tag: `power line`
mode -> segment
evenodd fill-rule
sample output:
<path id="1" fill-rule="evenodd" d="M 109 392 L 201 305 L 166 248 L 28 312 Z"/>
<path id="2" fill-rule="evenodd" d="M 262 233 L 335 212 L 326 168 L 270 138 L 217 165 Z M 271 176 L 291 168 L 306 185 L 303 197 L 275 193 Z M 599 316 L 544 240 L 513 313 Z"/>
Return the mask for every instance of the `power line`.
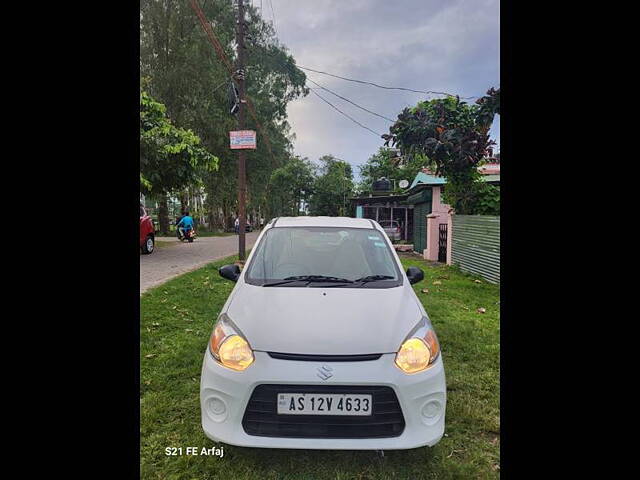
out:
<path id="1" fill-rule="evenodd" d="M 306 78 L 320 88 L 329 92 L 338 97 L 367 112 L 394 123 L 395 121 L 387 117 L 378 114 L 361 106 L 350 100 L 322 86 L 305 75 Z M 349 115 L 342 111 L 330 102 L 317 93 L 314 88 L 308 87 L 310 91 L 340 113 L 348 118 L 361 127 L 373 133 L 378 137 L 382 136 L 368 127 L 362 124 Z M 275 55 L 265 51 L 266 55 L 276 58 Z M 250 111 L 253 107 L 249 104 Z"/>
<path id="2" fill-rule="evenodd" d="M 228 85 L 230 79 L 225 79 L 223 82 L 213 89 L 211 93 L 215 93 L 218 89 L 224 85 Z"/>
<path id="3" fill-rule="evenodd" d="M 329 89 L 324 87 L 313 80 L 307 76 L 307 80 L 308 80 L 320 88 L 349 103 L 371 114 L 395 124 L 395 121 L 385 116 L 379 114 L 359 105 L 352 101 L 336 93 Z"/>
<path id="4" fill-rule="evenodd" d="M 400 87 L 383 86 L 375 83 L 361 80 L 353 79 L 348 78 L 326 72 L 317 70 L 307 67 L 296 65 L 298 68 L 330 76 L 344 80 L 358 83 L 363 84 L 371 85 L 382 89 L 393 90 L 399 90 L 412 92 L 416 93 L 431 94 L 438 94 L 453 97 L 457 96 L 446 92 L 432 91 L 417 90 L 408 88 Z M 471 97 L 461 97 L 459 98 L 467 99 L 478 98 L 473 96 Z"/>
<path id="5" fill-rule="evenodd" d="M 216 37 L 204 13 L 196 0 L 191 0 L 191 4 L 192 8 L 195 12 L 204 30 L 217 53 L 219 58 L 225 65 L 229 73 L 233 75 L 233 67 L 228 59 L 225 54 L 222 46 Z"/>
<path id="6" fill-rule="evenodd" d="M 443 95 L 450 97 L 457 97 L 463 100 L 479 98 L 478 96 L 471 96 L 463 97 L 445 92 L 435 91 L 427 91 L 407 88 L 403 87 L 384 86 L 372 82 L 349 78 L 326 72 L 299 65 L 295 65 L 297 68 L 310 71 L 317 73 L 352 82 L 374 86 L 378 88 L 389 90 L 398 90 L 433 95 L 432 94 Z M 272 0 L 269 0 L 272 12 L 274 28 L 277 36 L 277 31 L 275 23 L 275 16 L 273 11 Z M 275 58 L 275 55 L 265 51 L 264 53 Z"/>
<path id="7" fill-rule="evenodd" d="M 477 96 L 471 96 L 463 97 L 445 92 L 435 91 L 430 91 L 418 90 L 401 87 L 384 86 L 371 82 L 343 77 L 338 75 L 302 66 L 296 64 L 295 67 L 300 69 L 322 74 L 348 81 L 374 86 L 378 88 L 389 90 L 400 90 L 431 95 L 435 94 L 440 95 L 444 95 L 450 97 L 457 97 L 463 100 L 481 98 Z M 254 50 L 256 53 L 265 54 L 273 58 L 277 58 L 275 55 L 265 50 L 261 52 Z"/>
<path id="8" fill-rule="evenodd" d="M 382 137 L 380 136 L 382 135 L 374 131 L 368 127 L 362 124 L 341 110 L 316 92 L 315 89 L 310 88 L 310 91 L 320 98 L 323 101 L 329 105 L 340 113 L 348 118 L 352 121 L 357 124 L 361 127 L 371 132 L 378 137 Z"/>
<path id="9" fill-rule="evenodd" d="M 191 5 L 208 37 L 215 49 L 219 59 L 224 63 L 233 80 L 234 73 L 234 69 L 226 55 L 222 46 L 216 37 L 204 13 L 196 0 L 190 0 Z M 256 125 L 262 136 L 273 163 L 275 165 L 277 164 L 271 146 L 269 139 L 266 134 L 264 129 L 259 121 L 251 100 L 246 94 L 246 104 Z"/>

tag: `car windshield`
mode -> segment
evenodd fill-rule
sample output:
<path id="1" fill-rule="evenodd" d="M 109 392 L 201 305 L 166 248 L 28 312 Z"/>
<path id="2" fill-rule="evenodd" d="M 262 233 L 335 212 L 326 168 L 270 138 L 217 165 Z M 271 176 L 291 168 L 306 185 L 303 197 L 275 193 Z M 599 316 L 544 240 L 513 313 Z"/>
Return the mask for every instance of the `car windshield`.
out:
<path id="1" fill-rule="evenodd" d="M 260 285 L 296 278 L 297 283 L 306 282 L 301 286 L 327 286 L 331 283 L 335 286 L 363 286 L 363 278 L 367 288 L 382 288 L 396 286 L 401 283 L 401 275 L 390 247 L 379 231 L 373 229 L 332 227 L 276 227 L 265 232 L 247 269 L 245 279 L 249 284 Z M 283 285 L 296 286 L 296 282 L 284 282 Z"/>

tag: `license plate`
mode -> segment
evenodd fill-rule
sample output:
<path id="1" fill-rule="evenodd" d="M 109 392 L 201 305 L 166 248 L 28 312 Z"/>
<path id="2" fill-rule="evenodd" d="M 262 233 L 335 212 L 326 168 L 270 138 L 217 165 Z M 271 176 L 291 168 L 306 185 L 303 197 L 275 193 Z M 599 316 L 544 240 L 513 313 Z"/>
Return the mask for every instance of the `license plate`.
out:
<path id="1" fill-rule="evenodd" d="M 277 414 L 306 415 L 332 415 L 355 416 L 367 416 L 372 414 L 372 395 L 366 394 L 325 394 L 303 393 L 278 393 Z"/>

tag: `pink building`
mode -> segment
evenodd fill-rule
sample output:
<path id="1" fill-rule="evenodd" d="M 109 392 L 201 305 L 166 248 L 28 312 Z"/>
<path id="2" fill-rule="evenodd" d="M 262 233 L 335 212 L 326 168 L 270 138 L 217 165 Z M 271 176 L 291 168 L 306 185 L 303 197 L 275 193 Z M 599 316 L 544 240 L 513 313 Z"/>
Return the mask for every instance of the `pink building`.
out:
<path id="1" fill-rule="evenodd" d="M 427 227 L 426 225 L 427 234 L 423 256 L 425 260 L 438 261 L 450 263 L 451 241 L 451 236 L 447 234 L 451 229 L 451 215 L 452 209 L 449 205 L 442 202 L 441 198 L 443 186 L 432 186 L 432 212 L 426 216 Z M 446 242 L 446 253 L 443 253 L 441 246 L 443 242 Z"/>
<path id="2" fill-rule="evenodd" d="M 414 250 L 422 254 L 424 259 L 451 264 L 452 210 L 451 206 L 442 201 L 442 194 L 446 186 L 446 179 L 438 176 L 427 168 L 423 168 L 417 175 L 408 191 L 408 202 L 414 204 Z M 478 168 L 485 182 L 500 185 L 500 164 L 491 162 Z"/>

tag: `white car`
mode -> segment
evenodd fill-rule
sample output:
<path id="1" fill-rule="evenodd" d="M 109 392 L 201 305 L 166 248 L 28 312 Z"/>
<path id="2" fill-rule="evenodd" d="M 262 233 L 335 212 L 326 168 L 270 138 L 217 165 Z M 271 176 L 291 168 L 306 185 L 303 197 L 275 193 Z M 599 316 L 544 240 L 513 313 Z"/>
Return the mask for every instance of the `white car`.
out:
<path id="1" fill-rule="evenodd" d="M 393 241 L 399 241 L 402 237 L 402 233 L 400 225 L 398 221 L 385 220 L 387 221 L 379 221 L 380 225 L 383 229 L 389 238 Z"/>
<path id="2" fill-rule="evenodd" d="M 214 325 L 202 366 L 200 397 L 202 426 L 208 438 L 236 446 L 307 449 L 406 449 L 436 444 L 444 434 L 446 395 L 444 366 L 438 341 L 427 314 L 410 285 L 423 279 L 423 271 L 413 266 L 405 272 L 385 232 L 374 220 L 336 217 L 295 217 L 274 219 L 264 228 L 242 271 L 236 264 L 223 266 L 219 271 L 224 278 L 237 282 Z"/>

